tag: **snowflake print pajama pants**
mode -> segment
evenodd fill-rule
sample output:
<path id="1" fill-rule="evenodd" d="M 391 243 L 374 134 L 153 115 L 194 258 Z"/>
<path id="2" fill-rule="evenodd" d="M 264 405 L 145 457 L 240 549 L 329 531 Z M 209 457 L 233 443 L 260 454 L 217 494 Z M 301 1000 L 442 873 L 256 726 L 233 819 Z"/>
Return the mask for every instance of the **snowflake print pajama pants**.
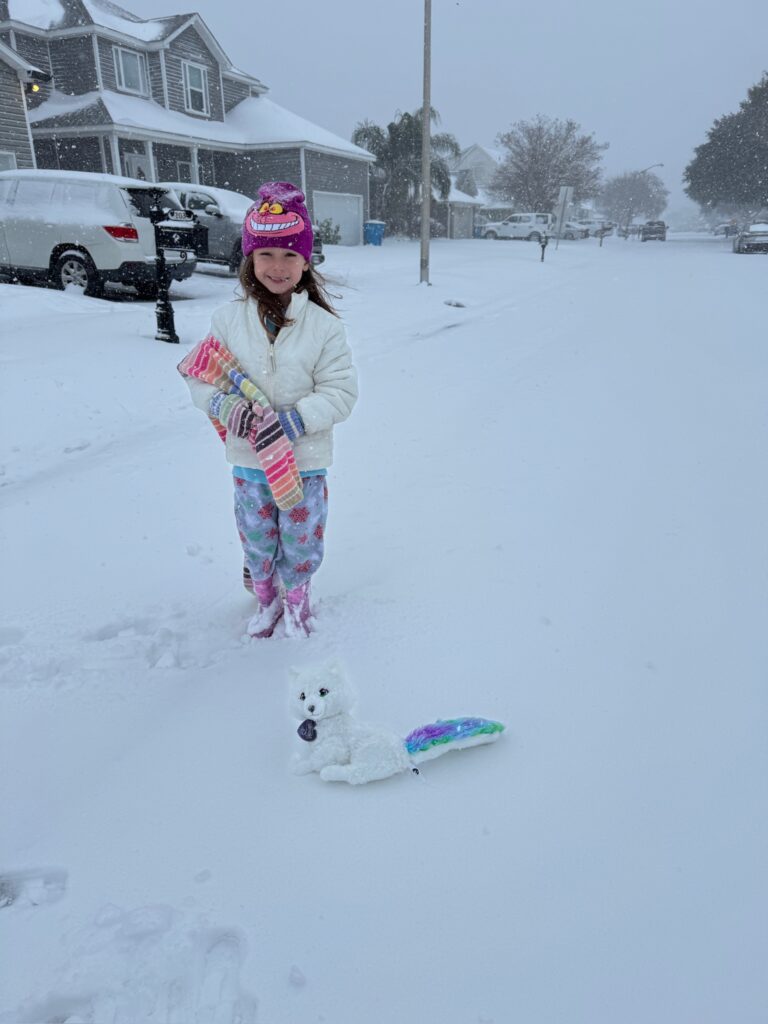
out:
<path id="1" fill-rule="evenodd" d="M 235 516 L 245 558 L 244 578 L 248 589 L 248 576 L 255 581 L 267 580 L 276 572 L 286 590 L 290 590 L 309 580 L 319 567 L 323 558 L 328 499 L 327 482 L 325 476 L 310 476 L 302 479 L 304 499 L 288 511 L 280 511 L 275 504 L 268 485 L 235 477 Z"/>

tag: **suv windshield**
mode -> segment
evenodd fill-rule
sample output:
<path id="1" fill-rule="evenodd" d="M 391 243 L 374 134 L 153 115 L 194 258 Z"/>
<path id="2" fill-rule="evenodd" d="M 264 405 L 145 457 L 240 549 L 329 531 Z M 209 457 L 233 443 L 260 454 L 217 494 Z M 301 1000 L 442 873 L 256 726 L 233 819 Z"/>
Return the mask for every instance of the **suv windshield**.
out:
<path id="1" fill-rule="evenodd" d="M 153 191 L 141 188 L 125 188 L 125 192 L 131 205 L 138 216 L 149 219 L 153 200 Z M 182 210 L 183 208 L 173 192 L 163 189 L 161 195 L 161 205 L 164 210 Z"/>

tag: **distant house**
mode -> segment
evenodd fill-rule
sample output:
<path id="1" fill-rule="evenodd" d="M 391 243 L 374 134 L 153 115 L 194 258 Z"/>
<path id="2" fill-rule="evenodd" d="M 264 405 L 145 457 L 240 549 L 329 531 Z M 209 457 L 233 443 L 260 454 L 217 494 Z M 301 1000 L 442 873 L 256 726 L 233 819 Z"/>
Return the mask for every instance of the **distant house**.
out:
<path id="1" fill-rule="evenodd" d="M 452 184 L 447 200 L 441 200 L 436 197 L 433 203 L 433 210 L 432 219 L 441 225 L 440 235 L 450 238 L 473 238 L 475 223 L 475 215 L 484 205 L 483 199 L 470 196 L 456 187 L 455 175 L 451 175 Z"/>
<path id="2" fill-rule="evenodd" d="M 51 77 L 23 58 L 7 45 L 0 41 L 0 130 L 0 170 L 35 167 L 35 158 L 25 96 L 26 91 L 34 87 L 42 88 L 42 84 Z"/>
<path id="3" fill-rule="evenodd" d="M 329 218 L 340 227 L 342 244 L 361 243 L 363 222 L 369 216 L 368 167 L 374 159 L 367 151 L 277 105 L 267 97 L 268 87 L 253 76 L 234 67 L 199 15 L 187 14 L 142 20 L 107 0 L 0 0 L 1 96 L 5 99 L 8 61 L 27 62 L 52 78 L 36 95 L 27 95 L 27 114 L 36 166 L 122 174 L 153 180 L 187 181 L 227 188 L 251 196 L 263 180 L 288 180 L 300 185 L 307 196 L 309 212 L 315 223 Z M 0 113 L 0 141 L 10 132 L 19 137 L 18 116 L 4 103 Z"/>
<path id="4" fill-rule="evenodd" d="M 482 146 L 478 144 L 473 144 L 462 151 L 460 155 L 451 165 L 451 172 L 457 175 L 463 171 L 471 171 L 478 189 L 483 193 L 487 190 L 495 172 L 503 161 L 504 155 L 502 151 Z"/>

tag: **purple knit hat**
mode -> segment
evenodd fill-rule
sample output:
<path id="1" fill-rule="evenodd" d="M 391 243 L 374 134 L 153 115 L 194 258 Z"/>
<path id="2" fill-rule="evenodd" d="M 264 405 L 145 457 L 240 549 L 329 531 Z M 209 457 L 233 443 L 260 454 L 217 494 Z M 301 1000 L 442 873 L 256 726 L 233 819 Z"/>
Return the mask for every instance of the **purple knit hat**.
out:
<path id="1" fill-rule="evenodd" d="M 259 199 L 247 210 L 243 226 L 242 239 L 242 251 L 246 257 L 257 248 L 272 247 L 293 249 L 310 262 L 313 245 L 313 230 L 306 207 L 304 193 L 293 184 L 286 182 L 266 182 L 258 190 Z"/>

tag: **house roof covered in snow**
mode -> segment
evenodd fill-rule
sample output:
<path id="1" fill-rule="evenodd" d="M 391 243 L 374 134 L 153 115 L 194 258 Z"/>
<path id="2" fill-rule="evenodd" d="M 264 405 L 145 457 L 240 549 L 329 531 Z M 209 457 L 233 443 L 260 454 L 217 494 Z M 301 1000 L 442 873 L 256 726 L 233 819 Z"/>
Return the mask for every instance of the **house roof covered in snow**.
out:
<path id="1" fill-rule="evenodd" d="M 81 28 L 93 25 L 128 35 L 144 42 L 153 42 L 164 38 L 180 25 L 190 20 L 194 15 L 176 15 L 149 20 L 141 19 L 108 0 L 8 0 L 9 20 L 48 32 L 73 28 Z"/>
<path id="2" fill-rule="evenodd" d="M 154 101 L 106 90 L 71 97 L 56 91 L 28 115 L 38 135 L 46 129 L 60 133 L 69 128 L 77 130 L 84 125 L 114 124 L 133 131 L 136 136 L 157 139 L 191 139 L 242 148 L 299 146 L 370 161 L 375 158 L 367 151 L 278 105 L 265 96 L 246 98 L 230 111 L 225 122 L 207 121 L 165 108 Z"/>
<path id="3" fill-rule="evenodd" d="M 147 49 L 163 49 L 180 33 L 192 25 L 200 33 L 221 64 L 223 74 L 245 80 L 267 90 L 256 78 L 234 67 L 216 39 L 197 13 L 171 15 L 148 20 L 142 19 L 108 0 L 7 0 L 9 21 L 48 33 L 66 35 L 85 30 L 93 30 L 143 43 Z"/>
<path id="4" fill-rule="evenodd" d="M 463 205 L 484 206 L 484 199 L 474 197 L 464 192 L 456 187 L 455 181 L 452 177 L 451 189 L 446 200 L 442 200 L 437 192 L 433 188 L 433 196 L 435 200 L 439 202 L 443 201 L 453 205 Z"/>

